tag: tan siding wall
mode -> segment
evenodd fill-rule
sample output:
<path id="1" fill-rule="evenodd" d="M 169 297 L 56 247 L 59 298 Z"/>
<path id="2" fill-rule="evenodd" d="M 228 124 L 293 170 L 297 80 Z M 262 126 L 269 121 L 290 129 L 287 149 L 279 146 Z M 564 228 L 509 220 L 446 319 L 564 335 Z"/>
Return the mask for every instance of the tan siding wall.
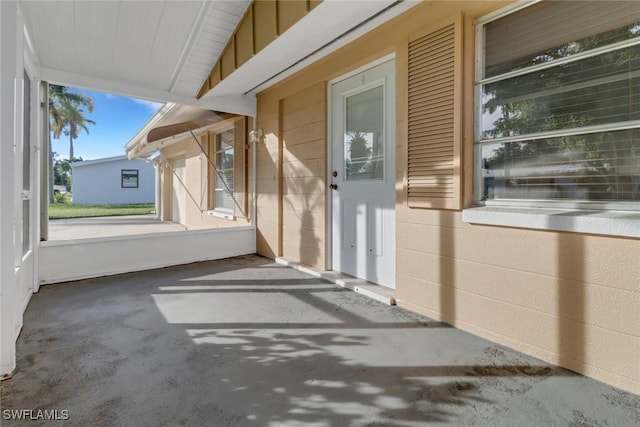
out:
<path id="1" fill-rule="evenodd" d="M 307 13 L 318 5 L 323 0 L 254 0 L 245 13 L 222 53 L 221 57 L 212 68 L 209 78 L 204 82 L 198 94 L 198 98 L 202 96 L 243 64 L 303 18 Z"/>
<path id="2" fill-rule="evenodd" d="M 637 240 L 470 225 L 461 222 L 459 214 L 440 211 L 413 211 L 403 206 L 398 209 L 398 278 L 397 297 L 401 305 L 577 371 L 633 391 L 639 391 L 640 311 L 639 266 L 640 244 Z"/>
<path id="3" fill-rule="evenodd" d="M 308 6 L 306 1 L 287 1 L 279 0 L 278 2 L 278 33 L 281 34 L 283 33 L 298 21 L 306 15 Z"/>
<path id="4" fill-rule="evenodd" d="M 280 198 L 278 176 L 279 176 L 278 151 L 280 134 L 278 117 L 279 111 L 278 105 L 264 104 L 258 103 L 258 115 L 259 121 L 256 127 L 263 128 L 264 136 L 262 143 L 258 144 L 257 153 L 257 233 L 256 244 L 258 253 L 268 257 L 274 258 L 280 255 L 279 248 L 279 211 L 279 202 Z"/>
<path id="5" fill-rule="evenodd" d="M 277 20 L 276 1 L 255 1 L 253 7 L 254 21 L 260 24 L 256 25 L 254 30 L 255 36 L 255 49 L 257 53 L 264 48 L 270 43 L 277 38 L 278 34 L 277 29 Z"/>
<path id="6" fill-rule="evenodd" d="M 224 79 L 234 71 L 236 67 L 235 48 L 235 39 L 232 38 L 229 43 L 228 46 L 222 55 L 220 62 L 221 78 Z"/>
<path id="7" fill-rule="evenodd" d="M 325 84 L 319 83 L 283 99 L 281 103 L 282 153 L 282 254 L 285 258 L 320 268 L 325 267 L 325 189 L 324 185 L 326 172 L 326 119 Z M 309 132 L 310 127 L 314 127 L 315 132 Z"/>
<path id="8" fill-rule="evenodd" d="M 258 125 L 268 134 L 266 146 L 261 147 L 260 170 L 259 252 L 272 257 L 281 245 L 284 254 L 298 254 L 299 259 L 310 264 L 323 253 L 325 213 L 311 204 L 323 205 L 326 159 L 325 123 L 313 119 L 320 114 L 317 97 L 299 95 L 316 90 L 326 93 L 325 82 L 392 52 L 396 52 L 397 154 L 397 260 L 396 297 L 400 305 L 477 334 L 634 392 L 640 392 L 640 240 L 473 225 L 461 222 L 461 210 L 409 209 L 406 199 L 407 83 L 407 49 L 409 40 L 431 28 L 435 30 L 461 12 L 464 16 L 464 74 L 461 124 L 462 138 L 462 199 L 466 207 L 472 203 L 473 173 L 473 111 L 474 19 L 504 4 L 496 2 L 439 2 L 424 4 L 312 65 L 258 96 Z M 279 239 L 278 148 L 280 125 L 290 124 L 285 141 L 282 190 L 292 213 L 304 212 L 314 219 L 310 228 L 299 215 L 282 215 L 282 243 Z M 300 102 L 294 109 L 305 112 L 277 118 L 281 100 Z M 308 191 L 312 198 L 303 197 Z"/>
<path id="9" fill-rule="evenodd" d="M 239 25 L 237 31 L 235 38 L 236 58 L 236 67 L 239 67 L 251 58 L 255 54 L 254 41 L 254 24 L 253 9 L 251 6 L 247 11 L 245 17 Z"/>
<path id="10" fill-rule="evenodd" d="M 179 158 L 185 158 L 185 184 L 190 194 L 186 194 L 185 204 L 186 208 L 186 217 L 184 225 L 188 229 L 197 229 L 240 226 L 247 225 L 247 221 L 236 211 L 236 221 L 210 216 L 205 212 L 208 210 L 210 194 L 208 170 L 208 160 L 196 143 L 191 137 L 171 145 L 161 150 L 162 155 L 169 161 Z M 172 172 L 168 166 L 163 169 L 162 192 L 162 220 L 171 220 Z M 208 145 L 208 133 L 196 134 L 205 150 Z M 227 128 L 228 124 L 221 127 Z"/>

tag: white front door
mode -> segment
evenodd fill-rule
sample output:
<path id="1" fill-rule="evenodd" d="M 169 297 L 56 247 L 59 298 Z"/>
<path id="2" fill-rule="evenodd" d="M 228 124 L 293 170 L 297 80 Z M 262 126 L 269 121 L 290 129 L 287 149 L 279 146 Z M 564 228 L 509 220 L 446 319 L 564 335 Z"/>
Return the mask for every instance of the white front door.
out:
<path id="1" fill-rule="evenodd" d="M 395 80 L 394 76 L 395 62 L 391 60 L 332 84 L 330 111 L 331 159 L 330 175 L 332 212 L 332 269 L 391 288 L 395 288 Z"/>

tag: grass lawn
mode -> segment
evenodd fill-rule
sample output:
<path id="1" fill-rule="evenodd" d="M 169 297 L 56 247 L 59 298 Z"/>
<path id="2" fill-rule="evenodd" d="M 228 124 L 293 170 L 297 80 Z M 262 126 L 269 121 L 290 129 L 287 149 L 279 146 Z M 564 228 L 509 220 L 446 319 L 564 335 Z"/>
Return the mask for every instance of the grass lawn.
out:
<path id="1" fill-rule="evenodd" d="M 109 205 L 86 205 L 66 203 L 53 203 L 49 205 L 49 219 L 57 219 L 76 218 L 110 216 L 135 215 L 141 215 L 153 213 L 155 209 L 154 204 Z"/>

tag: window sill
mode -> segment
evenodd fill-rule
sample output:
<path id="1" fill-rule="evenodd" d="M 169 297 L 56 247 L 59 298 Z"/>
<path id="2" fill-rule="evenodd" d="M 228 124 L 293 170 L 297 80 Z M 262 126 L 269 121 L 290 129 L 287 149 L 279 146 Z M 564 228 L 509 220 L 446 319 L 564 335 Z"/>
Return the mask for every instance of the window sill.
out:
<path id="1" fill-rule="evenodd" d="M 463 209 L 462 220 L 467 223 L 510 227 L 559 231 L 625 237 L 640 238 L 640 212 L 622 211 L 580 210 L 544 208 L 499 207 L 494 206 L 483 206 Z"/>
<path id="2" fill-rule="evenodd" d="M 208 217 L 209 216 L 226 219 L 228 220 L 235 221 L 235 217 L 233 213 L 216 210 L 211 210 L 207 211 L 207 213 Z"/>

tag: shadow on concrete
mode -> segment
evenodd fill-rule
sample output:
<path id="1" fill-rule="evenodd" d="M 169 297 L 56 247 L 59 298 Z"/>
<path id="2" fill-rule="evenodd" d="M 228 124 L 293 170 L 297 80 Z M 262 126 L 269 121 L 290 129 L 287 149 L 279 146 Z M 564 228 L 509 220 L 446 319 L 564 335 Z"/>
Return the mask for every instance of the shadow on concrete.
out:
<path id="1" fill-rule="evenodd" d="M 68 409 L 70 425 L 326 426 L 420 426 L 432 423 L 500 425 L 567 425 L 576 417 L 570 412 L 578 406 L 585 417 L 626 426 L 635 414 L 633 405 L 625 408 L 607 406 L 606 394 L 614 395 L 613 389 L 405 310 L 383 305 L 260 257 L 245 257 L 43 287 L 26 311 L 24 331 L 18 343 L 18 368 L 11 380 L 1 383 L 3 409 Z M 28 425 L 56 425 L 49 422 L 28 421 Z M 3 425 L 22 425 L 18 422 L 3 420 Z M 621 397 L 635 403 L 635 397 L 625 394 Z M 600 402 L 592 396 L 603 395 Z"/>

